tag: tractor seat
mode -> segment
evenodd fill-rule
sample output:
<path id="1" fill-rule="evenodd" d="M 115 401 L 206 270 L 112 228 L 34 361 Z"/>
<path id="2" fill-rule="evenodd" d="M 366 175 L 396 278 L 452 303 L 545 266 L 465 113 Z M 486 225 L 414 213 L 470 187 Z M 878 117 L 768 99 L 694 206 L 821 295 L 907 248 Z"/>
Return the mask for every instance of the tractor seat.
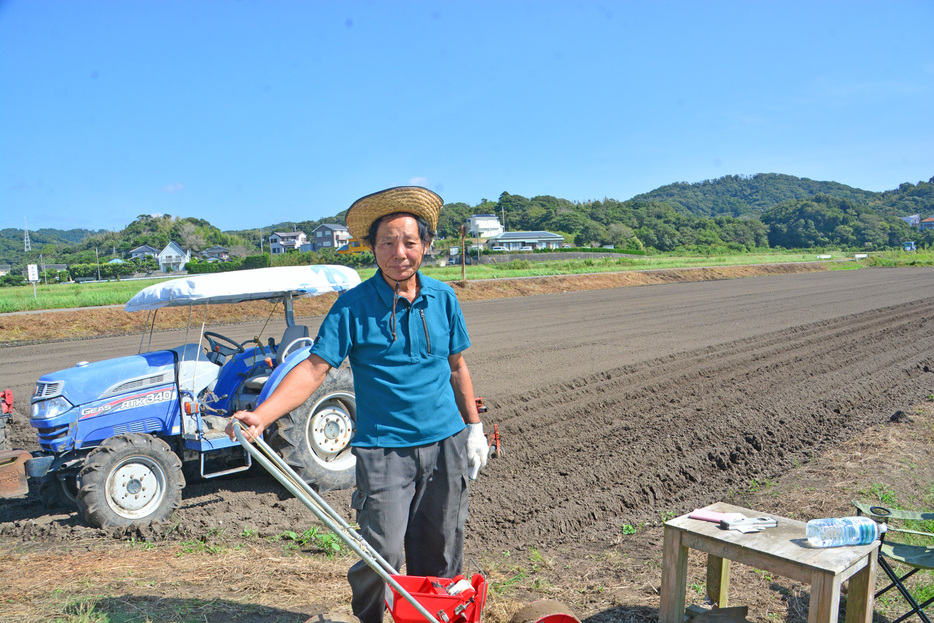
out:
<path id="1" fill-rule="evenodd" d="M 307 326 L 303 325 L 295 325 L 287 327 L 277 348 L 275 364 L 280 365 L 288 353 L 290 346 L 297 341 L 302 340 L 295 346 L 300 347 L 312 342 L 309 336 L 309 331 Z M 294 346 L 291 350 L 295 350 Z"/>
<path id="2" fill-rule="evenodd" d="M 297 341 L 302 340 L 295 345 L 299 347 L 312 342 L 309 333 L 308 327 L 304 325 L 294 325 L 286 328 L 280 341 L 276 351 L 275 366 L 281 364 L 287 352 L 288 347 Z M 269 373 L 264 373 L 248 378 L 244 383 L 244 387 L 251 391 L 261 392 L 269 377 Z M 291 350 L 295 351 L 295 346 Z"/>

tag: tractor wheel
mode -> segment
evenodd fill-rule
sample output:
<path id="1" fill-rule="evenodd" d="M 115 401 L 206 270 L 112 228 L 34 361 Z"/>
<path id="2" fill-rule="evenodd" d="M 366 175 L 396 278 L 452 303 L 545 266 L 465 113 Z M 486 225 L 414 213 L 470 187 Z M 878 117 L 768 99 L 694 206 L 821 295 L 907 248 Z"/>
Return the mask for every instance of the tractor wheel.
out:
<path id="1" fill-rule="evenodd" d="M 109 439 L 89 454 L 79 475 L 80 488 L 77 495 L 77 505 L 89 524 L 105 529 L 149 524 L 167 519 L 180 504 L 181 492 L 185 485 L 181 461 L 164 441 L 150 435 L 133 433 L 119 435 Z"/>
<path id="2" fill-rule="evenodd" d="M 350 443 L 355 432 L 356 406 L 353 388 L 353 377 L 349 366 L 331 370 L 319 389 L 301 406 L 277 420 L 268 442 L 298 474 L 310 485 L 320 491 L 352 488 L 355 484 L 355 458 L 351 452 Z"/>
<path id="3" fill-rule="evenodd" d="M 76 473 L 72 472 L 61 478 L 56 474 L 50 474 L 43 477 L 39 484 L 38 494 L 43 507 L 48 510 L 65 509 L 71 511 L 75 510 L 78 490 L 76 479 Z"/>
<path id="4" fill-rule="evenodd" d="M 538 600 L 522 608 L 514 614 L 509 623 L 581 623 L 580 620 L 567 605 L 561 602 L 552 600 Z"/>

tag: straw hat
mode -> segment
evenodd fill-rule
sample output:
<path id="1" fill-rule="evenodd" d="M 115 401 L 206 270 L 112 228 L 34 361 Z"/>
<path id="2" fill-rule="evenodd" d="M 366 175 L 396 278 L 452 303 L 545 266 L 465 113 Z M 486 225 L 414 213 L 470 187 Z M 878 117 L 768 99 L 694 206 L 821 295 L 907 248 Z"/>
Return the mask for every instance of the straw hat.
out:
<path id="1" fill-rule="evenodd" d="M 388 189 L 365 196 L 354 202 L 347 212 L 345 219 L 348 230 L 355 239 L 365 241 L 373 222 L 385 215 L 401 212 L 411 213 L 426 220 L 431 231 L 435 231 L 440 210 L 444 200 L 434 192 L 422 187 L 412 186 L 403 186 Z"/>

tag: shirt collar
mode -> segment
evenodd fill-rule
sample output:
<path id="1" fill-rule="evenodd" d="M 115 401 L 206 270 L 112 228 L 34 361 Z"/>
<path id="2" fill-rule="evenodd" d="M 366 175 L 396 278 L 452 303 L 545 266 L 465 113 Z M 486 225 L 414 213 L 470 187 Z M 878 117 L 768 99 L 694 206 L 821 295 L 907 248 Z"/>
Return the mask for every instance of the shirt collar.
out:
<path id="1" fill-rule="evenodd" d="M 372 279 L 376 290 L 382 302 L 391 308 L 393 303 L 394 292 L 393 288 L 384 278 L 380 269 L 378 269 Z M 418 302 L 421 298 L 434 296 L 431 286 L 427 286 L 426 281 L 420 271 L 416 273 L 419 285 L 419 296 L 412 303 L 413 305 Z M 409 299 L 405 299 L 407 305 Z"/>

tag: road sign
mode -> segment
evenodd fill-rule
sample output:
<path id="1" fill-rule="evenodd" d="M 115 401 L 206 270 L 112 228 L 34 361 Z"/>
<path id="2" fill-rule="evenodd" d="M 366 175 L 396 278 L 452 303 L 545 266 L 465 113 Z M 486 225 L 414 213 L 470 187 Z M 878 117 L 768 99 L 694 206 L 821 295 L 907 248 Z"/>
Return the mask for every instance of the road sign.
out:
<path id="1" fill-rule="evenodd" d="M 36 264 L 28 264 L 27 267 L 28 282 L 38 282 L 39 280 L 38 268 Z"/>

